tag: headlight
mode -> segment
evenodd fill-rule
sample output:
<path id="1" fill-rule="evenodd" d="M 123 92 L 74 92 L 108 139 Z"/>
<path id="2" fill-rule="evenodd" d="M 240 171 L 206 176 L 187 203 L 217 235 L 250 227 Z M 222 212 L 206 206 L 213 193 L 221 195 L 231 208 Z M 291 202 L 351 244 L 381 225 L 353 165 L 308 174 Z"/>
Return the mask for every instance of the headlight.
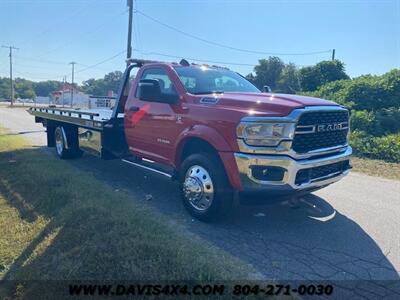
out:
<path id="1" fill-rule="evenodd" d="M 246 123 L 240 123 L 237 128 L 237 138 L 243 138 L 246 144 L 254 146 L 274 146 L 278 145 L 281 140 L 289 139 L 289 140 L 293 138 L 295 129 L 295 123 L 285 123 L 251 122 Z"/>

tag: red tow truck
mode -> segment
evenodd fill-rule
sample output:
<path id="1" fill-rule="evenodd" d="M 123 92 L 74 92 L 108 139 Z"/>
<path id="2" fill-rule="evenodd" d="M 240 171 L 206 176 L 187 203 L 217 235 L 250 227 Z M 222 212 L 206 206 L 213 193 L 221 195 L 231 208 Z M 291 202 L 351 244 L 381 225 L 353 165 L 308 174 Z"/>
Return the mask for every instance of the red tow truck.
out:
<path id="1" fill-rule="evenodd" d="M 30 108 L 29 112 L 47 128 L 47 145 L 54 148 L 61 159 L 81 157 L 83 150 L 95 154 L 105 159 L 119 159 L 136 166 L 159 173 L 179 182 L 184 205 L 193 216 L 204 221 L 214 220 L 229 213 L 234 205 L 236 197 L 246 194 L 265 195 L 266 202 L 270 195 L 298 195 L 322 188 L 343 178 L 351 170 L 350 157 L 352 150 L 348 143 L 349 121 L 349 110 L 335 103 L 327 100 L 295 95 L 263 93 L 238 73 L 222 67 L 192 64 L 183 59 L 180 63 L 170 63 L 131 59 L 123 77 L 115 106 L 110 109 L 68 109 L 52 107 Z M 130 79 L 133 68 L 139 68 L 134 80 Z"/>

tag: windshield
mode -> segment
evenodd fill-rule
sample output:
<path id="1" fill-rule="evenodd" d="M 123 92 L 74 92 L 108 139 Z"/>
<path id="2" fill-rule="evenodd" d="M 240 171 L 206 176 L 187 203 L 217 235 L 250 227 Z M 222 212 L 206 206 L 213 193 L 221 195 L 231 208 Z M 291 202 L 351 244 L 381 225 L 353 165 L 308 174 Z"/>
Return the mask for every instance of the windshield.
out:
<path id="1" fill-rule="evenodd" d="M 216 92 L 216 93 L 229 92 L 260 92 L 257 88 L 244 78 L 238 74 L 230 70 L 195 66 L 174 66 L 175 69 L 182 83 L 185 87 L 187 91 L 193 94 L 206 94 Z"/>

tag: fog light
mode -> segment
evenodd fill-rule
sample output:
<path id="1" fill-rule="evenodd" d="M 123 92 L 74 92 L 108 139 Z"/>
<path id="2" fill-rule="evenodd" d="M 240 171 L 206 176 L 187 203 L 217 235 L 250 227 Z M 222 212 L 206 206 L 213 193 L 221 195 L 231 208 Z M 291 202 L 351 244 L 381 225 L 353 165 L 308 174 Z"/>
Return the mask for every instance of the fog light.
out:
<path id="1" fill-rule="evenodd" d="M 252 171 L 252 175 L 255 179 L 263 181 L 282 181 L 285 173 L 286 169 L 282 168 L 283 167 L 265 166 L 250 166 L 250 167 Z"/>
<path id="2" fill-rule="evenodd" d="M 300 185 L 306 183 L 308 183 L 310 180 L 310 169 L 303 169 L 298 171 L 296 176 L 295 183 L 296 185 Z"/>

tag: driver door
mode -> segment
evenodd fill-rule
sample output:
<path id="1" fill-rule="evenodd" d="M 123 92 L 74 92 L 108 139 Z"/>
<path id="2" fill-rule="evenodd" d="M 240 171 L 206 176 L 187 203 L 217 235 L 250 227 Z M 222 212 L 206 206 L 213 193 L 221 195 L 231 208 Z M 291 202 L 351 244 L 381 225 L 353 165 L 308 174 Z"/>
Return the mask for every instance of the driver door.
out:
<path id="1" fill-rule="evenodd" d="M 125 127 L 127 139 L 130 151 L 135 155 L 161 163 L 165 163 L 170 164 L 173 155 L 175 138 L 177 133 L 176 122 L 176 115 L 174 111 L 174 104 L 152 101 L 144 101 L 139 99 L 137 87 L 135 93 L 130 98 L 127 104 L 125 118 Z M 167 94 L 177 94 L 176 90 L 169 76 L 164 68 L 160 67 L 149 67 L 142 72 L 136 86 L 138 86 L 139 81 L 143 79 L 154 79 L 159 81 L 161 92 Z"/>

